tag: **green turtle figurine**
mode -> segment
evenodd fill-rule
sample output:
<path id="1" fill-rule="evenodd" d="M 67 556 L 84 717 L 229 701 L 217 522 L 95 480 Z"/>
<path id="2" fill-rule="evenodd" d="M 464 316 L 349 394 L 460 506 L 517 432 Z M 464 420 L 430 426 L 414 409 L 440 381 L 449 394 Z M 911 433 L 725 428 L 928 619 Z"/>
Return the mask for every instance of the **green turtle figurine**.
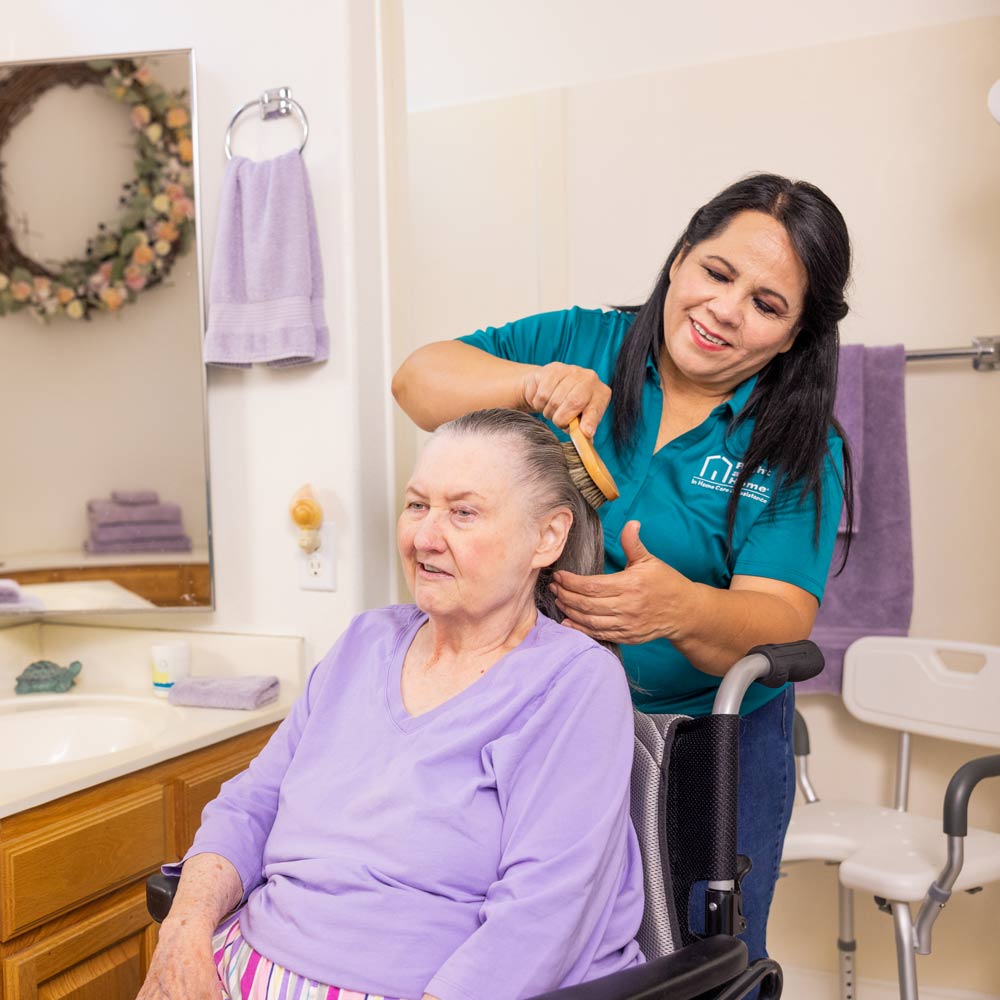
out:
<path id="1" fill-rule="evenodd" d="M 78 660 L 70 663 L 68 667 L 60 667 L 57 663 L 47 660 L 39 660 L 30 664 L 16 679 L 15 694 L 21 694 L 47 692 L 66 692 L 74 685 L 76 676 L 81 672 L 82 664 Z"/>

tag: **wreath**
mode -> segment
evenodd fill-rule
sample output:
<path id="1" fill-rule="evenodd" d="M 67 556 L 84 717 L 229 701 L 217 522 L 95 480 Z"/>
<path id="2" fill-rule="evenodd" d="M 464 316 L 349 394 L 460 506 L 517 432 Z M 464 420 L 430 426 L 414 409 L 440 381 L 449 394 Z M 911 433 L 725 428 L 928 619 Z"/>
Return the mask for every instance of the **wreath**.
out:
<path id="1" fill-rule="evenodd" d="M 115 312 L 136 299 L 140 292 L 165 282 L 177 258 L 188 251 L 194 239 L 193 156 L 190 109 L 184 92 L 170 93 L 155 83 L 149 70 L 130 59 L 39 64 L 13 70 L 0 81 L 0 149 L 42 93 L 61 83 L 76 88 L 86 85 L 99 85 L 110 98 L 127 106 L 135 136 L 135 177 L 122 185 L 121 216 L 114 225 L 99 224 L 81 256 L 45 265 L 26 256 L 17 246 L 11 228 L 0 162 L 0 316 L 26 309 L 43 322 L 61 313 L 74 320 L 90 319 L 94 312 Z"/>

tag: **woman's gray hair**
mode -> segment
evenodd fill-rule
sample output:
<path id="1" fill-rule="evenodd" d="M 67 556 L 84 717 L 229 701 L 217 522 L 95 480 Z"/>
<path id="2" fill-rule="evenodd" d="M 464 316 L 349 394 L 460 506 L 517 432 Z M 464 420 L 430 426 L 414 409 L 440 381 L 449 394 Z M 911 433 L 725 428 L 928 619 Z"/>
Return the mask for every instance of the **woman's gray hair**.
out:
<path id="1" fill-rule="evenodd" d="M 471 412 L 440 426 L 434 434 L 461 434 L 501 439 L 512 443 L 522 459 L 511 472 L 514 484 L 525 489 L 529 515 L 539 519 L 557 508 L 568 508 L 572 514 L 572 524 L 562 553 L 553 564 L 540 570 L 536 584 L 536 606 L 546 616 L 560 623 L 563 617 L 548 586 L 555 571 L 564 570 L 583 575 L 596 575 L 603 572 L 604 560 L 603 532 L 598 516 L 572 481 L 562 445 L 549 428 L 538 419 L 526 413 L 508 409 L 494 408 Z"/>

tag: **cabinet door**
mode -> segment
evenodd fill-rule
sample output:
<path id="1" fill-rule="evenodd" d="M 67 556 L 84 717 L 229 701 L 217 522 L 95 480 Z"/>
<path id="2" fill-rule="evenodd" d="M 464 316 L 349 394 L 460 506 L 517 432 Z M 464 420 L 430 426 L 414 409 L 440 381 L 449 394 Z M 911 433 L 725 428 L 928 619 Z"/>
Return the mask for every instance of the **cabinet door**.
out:
<path id="1" fill-rule="evenodd" d="M 3 1000 L 134 1000 L 144 978 L 155 943 L 156 929 L 146 911 L 144 887 L 138 887 L 73 926 L 42 938 L 23 950 L 13 953 L 3 960 Z"/>

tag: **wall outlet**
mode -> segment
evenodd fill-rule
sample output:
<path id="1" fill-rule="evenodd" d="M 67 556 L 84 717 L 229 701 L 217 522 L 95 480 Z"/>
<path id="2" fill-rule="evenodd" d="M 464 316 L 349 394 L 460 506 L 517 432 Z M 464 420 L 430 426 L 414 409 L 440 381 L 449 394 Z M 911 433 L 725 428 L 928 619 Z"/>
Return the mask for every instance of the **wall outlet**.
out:
<path id="1" fill-rule="evenodd" d="M 333 523 L 324 520 L 319 530 L 320 545 L 317 549 L 309 553 L 300 550 L 297 557 L 300 589 L 306 590 L 335 591 L 337 587 L 335 533 L 335 527 Z"/>

